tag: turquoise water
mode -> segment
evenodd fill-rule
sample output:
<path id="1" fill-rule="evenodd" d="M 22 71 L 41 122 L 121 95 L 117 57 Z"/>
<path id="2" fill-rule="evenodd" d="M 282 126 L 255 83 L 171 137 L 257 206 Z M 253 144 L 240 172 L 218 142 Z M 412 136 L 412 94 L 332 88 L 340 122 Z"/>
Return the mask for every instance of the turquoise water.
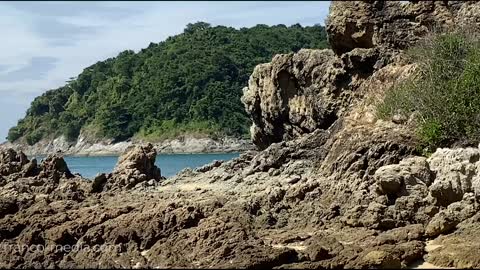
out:
<path id="1" fill-rule="evenodd" d="M 218 154 L 211 153 L 213 154 L 162 154 L 157 156 L 156 160 L 156 164 L 161 170 L 162 176 L 169 177 L 174 175 L 186 167 L 194 168 L 202 166 L 216 160 L 229 160 L 239 156 L 239 153 L 224 153 Z M 63 157 L 73 174 L 74 173 L 80 173 L 83 177 L 92 178 L 98 173 L 108 173 L 112 171 L 116 164 L 119 156 L 82 157 L 70 156 Z"/>

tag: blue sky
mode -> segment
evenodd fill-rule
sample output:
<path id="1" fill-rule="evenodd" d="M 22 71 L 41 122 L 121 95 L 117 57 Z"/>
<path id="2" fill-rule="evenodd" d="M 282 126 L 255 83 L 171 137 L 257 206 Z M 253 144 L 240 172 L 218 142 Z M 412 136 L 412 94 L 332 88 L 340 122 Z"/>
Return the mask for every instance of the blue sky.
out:
<path id="1" fill-rule="evenodd" d="M 205 21 L 215 25 L 223 25 L 235 27 L 246 27 L 262 24 L 274 25 L 279 24 L 291 25 L 297 23 L 304 25 L 323 24 L 328 12 L 330 1 L 252 2 L 114 2 L 37 2 L 0 2 L 0 27 L 3 37 L 0 43 L 0 143 L 6 136 L 9 128 L 15 124 L 23 116 L 30 103 L 34 98 L 47 90 L 61 86 L 71 77 L 75 77 L 86 67 L 96 62 L 116 55 L 123 50 L 130 49 L 137 51 L 142 48 L 147 47 L 150 42 L 160 42 L 169 36 L 181 33 L 188 22 Z"/>

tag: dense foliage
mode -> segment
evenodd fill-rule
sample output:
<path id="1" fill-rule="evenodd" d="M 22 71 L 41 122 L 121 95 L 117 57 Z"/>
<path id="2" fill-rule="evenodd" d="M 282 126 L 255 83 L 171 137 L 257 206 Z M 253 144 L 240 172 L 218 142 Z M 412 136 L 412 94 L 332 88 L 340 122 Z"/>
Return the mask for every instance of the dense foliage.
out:
<path id="1" fill-rule="evenodd" d="M 378 108 L 379 115 L 384 118 L 392 117 L 396 114 L 414 118 L 423 149 L 431 152 L 437 147 L 444 147 L 454 144 L 471 145 L 480 142 L 480 41 L 476 35 L 462 31 L 438 35 L 428 39 L 410 51 L 412 58 L 418 65 L 418 70 L 410 79 L 386 93 L 384 101 Z"/>
<path id="2" fill-rule="evenodd" d="M 30 145 L 44 138 L 53 138 L 63 134 L 70 140 L 75 140 L 81 131 L 102 138 L 112 138 L 118 141 L 137 136 L 153 140 L 174 136 L 186 132 L 208 134 L 221 134 L 239 136 L 246 134 L 249 122 L 240 99 L 242 92 L 255 65 L 269 61 L 276 53 L 286 53 L 304 48 L 323 48 L 327 47 L 326 34 L 322 26 L 303 27 L 299 24 L 288 27 L 282 25 L 272 26 L 260 25 L 250 28 L 237 29 L 221 26 L 212 27 L 207 23 L 200 22 L 193 24 L 188 24 L 183 33 L 169 38 L 157 44 L 152 43 L 140 52 L 124 51 L 116 57 L 95 64 L 85 69 L 82 73 L 62 87 L 47 92 L 33 101 L 25 117 L 9 131 L 8 140 L 14 141 L 23 137 Z"/>

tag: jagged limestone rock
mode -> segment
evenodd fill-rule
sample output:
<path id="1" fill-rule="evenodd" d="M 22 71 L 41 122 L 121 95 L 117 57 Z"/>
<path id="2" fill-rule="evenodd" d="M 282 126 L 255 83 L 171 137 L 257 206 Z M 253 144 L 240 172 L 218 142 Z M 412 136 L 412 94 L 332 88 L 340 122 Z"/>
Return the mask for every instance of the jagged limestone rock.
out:
<path id="1" fill-rule="evenodd" d="M 392 50 L 396 51 L 405 49 L 412 45 L 423 37 L 434 28 L 447 28 L 453 26 L 456 19 L 457 12 L 459 7 L 458 3 L 453 3 L 445 4 L 446 1 L 422 1 L 406 3 L 402 3 L 398 1 L 332 1 L 329 15 L 327 19 L 326 28 L 330 45 L 335 52 L 340 55 L 356 48 L 371 48 L 378 47 L 384 51 Z"/>
<path id="2" fill-rule="evenodd" d="M 160 169 L 155 164 L 156 157 L 157 153 L 152 144 L 148 144 L 141 146 L 136 146 L 129 149 L 120 157 L 112 173 L 111 173 L 106 176 L 107 180 L 103 179 L 100 177 L 94 181 L 95 191 L 101 190 L 130 189 L 136 185 L 143 182 L 148 182 L 149 180 L 160 181 L 162 178 Z"/>

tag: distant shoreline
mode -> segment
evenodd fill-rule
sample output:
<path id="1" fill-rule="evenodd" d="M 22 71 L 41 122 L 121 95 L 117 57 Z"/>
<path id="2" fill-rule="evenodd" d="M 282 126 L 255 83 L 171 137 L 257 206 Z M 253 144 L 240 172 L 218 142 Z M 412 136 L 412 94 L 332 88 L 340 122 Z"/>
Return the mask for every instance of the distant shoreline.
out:
<path id="1" fill-rule="evenodd" d="M 29 156 L 41 156 L 56 153 L 60 153 L 65 156 L 83 157 L 96 156 L 118 156 L 125 152 L 128 148 L 146 143 L 141 141 L 126 141 L 114 143 L 106 141 L 89 142 L 80 137 L 76 142 L 67 142 L 62 136 L 53 140 L 47 140 L 41 141 L 33 145 L 5 142 L 0 145 L 0 149 L 12 148 L 23 152 Z M 254 145 L 248 140 L 231 137 L 226 137 L 218 139 L 207 138 L 183 137 L 181 138 L 171 139 L 160 142 L 152 143 L 156 149 L 158 154 L 214 154 L 242 152 L 254 149 Z"/>
<path id="2" fill-rule="evenodd" d="M 206 155 L 227 154 L 232 154 L 241 153 L 249 150 L 242 150 L 244 151 L 239 151 L 219 152 L 190 152 L 192 153 L 186 152 L 178 152 L 180 153 L 169 152 L 157 153 L 157 157 L 159 155 Z M 73 154 L 67 154 L 59 153 L 64 157 L 118 157 L 123 153 L 115 154 L 104 154 L 106 155 L 100 154 L 83 155 Z M 48 154 L 43 154 L 27 155 L 29 158 L 34 157 L 42 156 L 43 157 L 48 155 L 49 154 L 56 154 L 54 153 L 46 153 Z"/>

